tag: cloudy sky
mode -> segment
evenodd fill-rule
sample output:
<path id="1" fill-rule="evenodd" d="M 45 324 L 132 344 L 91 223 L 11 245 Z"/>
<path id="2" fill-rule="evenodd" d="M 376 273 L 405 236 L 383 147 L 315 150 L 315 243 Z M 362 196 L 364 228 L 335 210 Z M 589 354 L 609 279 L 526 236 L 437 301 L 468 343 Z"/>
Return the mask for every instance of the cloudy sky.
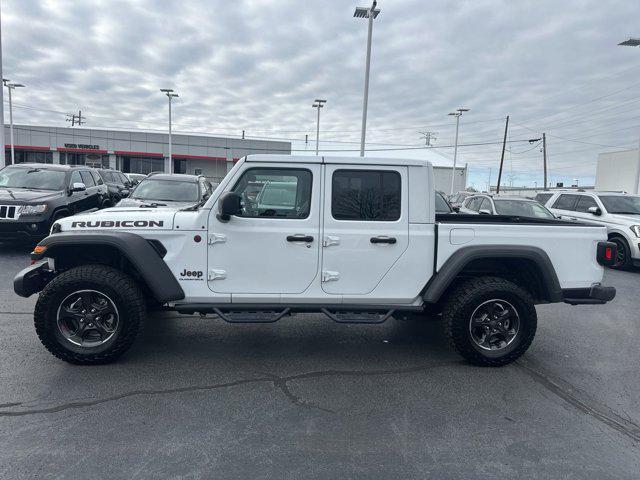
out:
<path id="1" fill-rule="evenodd" d="M 2 0 L 2 32 L 4 76 L 28 86 L 16 92 L 14 114 L 16 123 L 65 125 L 65 114 L 81 109 L 87 118 L 87 126 L 156 130 L 166 129 L 166 102 L 157 89 L 171 87 L 181 95 L 174 108 L 176 131 L 237 135 L 245 128 L 247 136 L 292 139 L 294 150 L 312 149 L 315 136 L 315 110 L 310 107 L 314 98 L 327 98 L 321 121 L 321 149 L 343 155 L 359 148 L 366 28 L 366 20 L 351 17 L 359 0 L 157 0 Z M 542 156 L 538 143 L 527 143 L 546 131 L 551 182 L 579 179 L 582 184 L 593 183 L 598 152 L 636 148 L 640 134 L 640 48 L 620 47 L 616 44 L 640 32 L 640 3 L 636 0 L 457 0 L 379 0 L 381 13 L 375 22 L 367 141 L 372 155 L 424 157 L 442 164 L 452 163 L 455 122 L 446 114 L 458 107 L 471 108 L 461 121 L 459 162 L 470 164 L 470 183 L 485 189 L 491 170 L 495 184 L 506 114 L 511 118 L 505 177 L 515 185 L 542 184 Z M 436 132 L 432 150 L 426 151 L 419 132 Z M 309 134 L 310 144 L 305 147 L 305 134 Z"/>

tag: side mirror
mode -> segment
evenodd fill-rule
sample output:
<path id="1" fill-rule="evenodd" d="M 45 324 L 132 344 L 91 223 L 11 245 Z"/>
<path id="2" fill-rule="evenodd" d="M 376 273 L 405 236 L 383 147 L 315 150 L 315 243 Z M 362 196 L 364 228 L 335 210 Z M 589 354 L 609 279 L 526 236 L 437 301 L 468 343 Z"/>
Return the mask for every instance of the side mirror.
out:
<path id="1" fill-rule="evenodd" d="M 124 189 L 120 191 L 119 194 L 122 198 L 128 197 L 130 194 L 130 190 L 126 189 Z"/>
<path id="2" fill-rule="evenodd" d="M 460 206 L 458 205 L 452 205 L 452 209 L 455 213 L 459 213 L 460 211 Z"/>
<path id="3" fill-rule="evenodd" d="M 217 218 L 222 222 L 228 222 L 232 216 L 240 214 L 242 210 L 241 201 L 241 197 L 238 193 L 234 192 L 227 192 L 222 194 L 218 202 L 218 211 Z"/>
<path id="4" fill-rule="evenodd" d="M 602 215 L 602 211 L 600 208 L 596 206 L 597 207 L 589 207 L 587 211 L 592 214 L 598 216 Z"/>
<path id="5" fill-rule="evenodd" d="M 491 215 L 491 212 L 489 210 L 485 209 L 480 209 L 478 213 L 482 215 Z"/>
<path id="6" fill-rule="evenodd" d="M 204 193 L 202 197 L 202 199 L 203 201 L 208 199 L 210 196 L 210 194 L 208 193 Z"/>
<path id="7" fill-rule="evenodd" d="M 77 192 L 86 191 L 86 186 L 84 183 L 80 182 L 74 182 L 71 187 L 70 190 L 73 194 L 73 192 Z"/>

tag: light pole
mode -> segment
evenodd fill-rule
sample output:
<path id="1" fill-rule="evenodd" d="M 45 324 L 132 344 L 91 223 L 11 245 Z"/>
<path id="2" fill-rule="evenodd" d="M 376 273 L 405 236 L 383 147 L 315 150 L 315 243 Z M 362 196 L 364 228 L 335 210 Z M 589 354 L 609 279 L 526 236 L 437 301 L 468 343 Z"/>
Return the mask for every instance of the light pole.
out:
<path id="1" fill-rule="evenodd" d="M 458 144 L 459 124 L 460 118 L 464 112 L 468 112 L 470 109 L 463 108 L 459 108 L 454 112 L 447 114 L 456 117 L 456 131 L 455 135 L 454 156 L 453 167 L 451 181 L 451 187 L 450 194 L 453 195 L 454 191 L 454 185 L 456 169 L 457 155 Z"/>
<path id="2" fill-rule="evenodd" d="M 9 95 L 10 119 L 10 133 L 11 155 L 11 164 L 15 164 L 14 141 L 13 125 L 12 104 L 12 90 L 16 88 L 22 88 L 26 86 L 18 83 L 10 83 L 10 79 L 2 79 L 4 86 L 7 87 Z"/>
<path id="3" fill-rule="evenodd" d="M 639 143 L 638 155 L 638 159 L 636 171 L 636 175 L 634 187 L 634 194 L 640 193 L 640 145 Z M 635 47 L 640 46 L 640 38 L 635 37 L 631 37 L 628 39 L 618 44 L 618 45 L 623 46 L 630 46 Z"/>
<path id="4" fill-rule="evenodd" d="M 173 173 L 172 152 L 172 99 L 180 96 L 171 89 L 160 89 L 161 92 L 165 93 L 168 98 L 169 127 L 169 140 L 168 144 L 169 150 L 168 149 L 169 169 L 169 173 Z"/>
<path id="5" fill-rule="evenodd" d="M 325 104 L 327 100 L 319 99 L 315 99 L 313 104 L 312 106 L 313 108 L 317 108 L 317 121 L 316 144 L 316 156 L 318 156 L 319 152 L 319 137 L 320 113 L 320 109 L 324 107 L 324 102 Z"/>
<path id="6" fill-rule="evenodd" d="M 366 128 L 369 82 L 372 35 L 373 21 L 378 15 L 380 13 L 380 9 L 376 9 L 377 1 L 373 0 L 372 4 L 370 8 L 362 7 L 357 7 L 353 16 L 356 18 L 368 18 L 368 31 L 366 56 L 365 79 L 363 103 L 363 109 L 361 135 L 361 139 L 360 156 L 364 156 Z"/>
<path id="7" fill-rule="evenodd" d="M 0 152 L 0 169 L 6 166 L 5 151 L 5 140 L 4 117 L 4 102 L 3 98 L 4 90 L 0 88 Z M 0 8 L 0 78 L 3 78 L 2 71 L 2 46 L 1 39 L 2 35 L 1 18 L 1 5 Z"/>

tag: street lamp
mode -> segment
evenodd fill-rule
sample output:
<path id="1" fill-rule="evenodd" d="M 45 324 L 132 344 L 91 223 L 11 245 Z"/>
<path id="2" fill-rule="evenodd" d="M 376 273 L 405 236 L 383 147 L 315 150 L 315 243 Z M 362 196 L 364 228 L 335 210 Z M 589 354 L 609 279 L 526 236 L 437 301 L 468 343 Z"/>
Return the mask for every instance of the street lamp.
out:
<path id="1" fill-rule="evenodd" d="M 365 79 L 363 105 L 360 156 L 364 156 L 366 129 L 369 82 L 370 64 L 372 37 L 373 20 L 377 17 L 381 10 L 376 8 L 377 2 L 378 1 L 374 0 L 370 8 L 362 7 L 357 7 L 353 16 L 356 18 L 368 18 L 368 26 L 367 49 L 366 56 Z"/>
<path id="2" fill-rule="evenodd" d="M 160 89 L 161 92 L 165 93 L 168 98 L 169 125 L 169 149 L 168 153 L 169 163 L 169 173 L 173 173 L 172 152 L 172 99 L 179 96 L 176 92 L 175 94 L 173 89 Z"/>
<path id="3" fill-rule="evenodd" d="M 638 149 L 639 154 L 638 163 L 636 171 L 636 177 L 634 187 L 634 194 L 638 194 L 640 187 L 640 143 L 639 145 L 639 151 Z M 634 37 L 630 37 L 630 38 L 618 44 L 618 45 L 623 46 L 630 46 L 635 47 L 640 46 L 640 38 Z"/>
<path id="4" fill-rule="evenodd" d="M 319 135 L 320 113 L 320 109 L 324 107 L 324 102 L 325 104 L 327 100 L 321 99 L 315 99 L 313 104 L 312 106 L 313 108 L 317 108 L 317 122 L 316 145 L 316 156 L 318 156 L 319 152 Z"/>
<path id="5" fill-rule="evenodd" d="M 454 151 L 454 157 L 452 174 L 451 179 L 451 189 L 450 194 L 453 195 L 454 191 L 454 184 L 456 168 L 457 156 L 458 142 L 459 124 L 460 118 L 464 112 L 468 112 L 470 110 L 465 108 L 460 108 L 453 112 L 449 113 L 448 115 L 456 117 L 456 129 Z"/>
<path id="6" fill-rule="evenodd" d="M 16 88 L 22 88 L 26 86 L 18 83 L 10 83 L 10 79 L 2 79 L 2 80 L 5 87 L 7 87 L 9 95 L 10 119 L 10 133 L 11 155 L 11 163 L 15 165 L 14 140 L 13 126 L 12 103 L 12 90 Z"/>

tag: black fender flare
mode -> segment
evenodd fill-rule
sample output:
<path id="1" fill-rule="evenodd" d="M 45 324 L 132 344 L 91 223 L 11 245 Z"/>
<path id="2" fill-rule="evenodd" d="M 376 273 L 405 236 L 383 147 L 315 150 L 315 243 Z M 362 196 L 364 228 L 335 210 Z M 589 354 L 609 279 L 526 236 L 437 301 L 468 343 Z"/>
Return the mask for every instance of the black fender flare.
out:
<path id="1" fill-rule="evenodd" d="M 57 248 L 75 246 L 79 247 L 98 246 L 106 246 L 114 248 L 122 254 L 133 266 L 139 273 L 157 300 L 162 303 L 184 299 L 185 295 L 183 290 L 175 277 L 156 249 L 145 239 L 139 235 L 127 232 L 111 231 L 113 232 L 63 232 L 48 236 L 37 245 L 46 247 L 42 253 L 32 253 L 31 257 L 34 262 L 46 258 L 55 258 Z"/>
<path id="2" fill-rule="evenodd" d="M 542 277 L 549 302 L 563 302 L 563 294 L 554 266 L 546 252 L 538 247 L 528 246 L 500 245 L 464 246 L 453 254 L 430 280 L 426 286 L 422 297 L 426 303 L 437 303 L 442 297 L 461 271 L 472 261 L 480 259 L 520 259 L 533 262 L 539 270 Z"/>

